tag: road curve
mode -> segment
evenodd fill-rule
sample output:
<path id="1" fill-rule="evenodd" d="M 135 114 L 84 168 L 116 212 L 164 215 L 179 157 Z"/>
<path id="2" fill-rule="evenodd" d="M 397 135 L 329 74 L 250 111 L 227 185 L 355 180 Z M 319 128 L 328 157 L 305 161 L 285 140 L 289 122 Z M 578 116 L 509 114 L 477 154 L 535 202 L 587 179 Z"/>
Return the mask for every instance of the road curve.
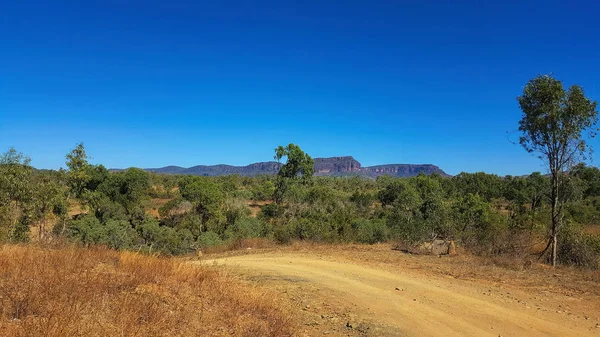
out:
<path id="1" fill-rule="evenodd" d="M 212 264 L 223 265 L 239 271 L 250 270 L 260 274 L 299 278 L 342 295 L 344 301 L 361 308 L 367 309 L 369 318 L 378 323 L 394 327 L 407 336 L 492 336 L 599 336 L 600 329 L 591 329 L 590 326 L 574 320 L 561 320 L 560 316 L 537 307 L 519 306 L 505 302 L 498 296 L 494 297 L 482 289 L 474 289 L 472 285 L 440 277 L 434 278 L 416 274 L 412 271 L 399 268 L 398 272 L 391 272 L 352 263 L 339 262 L 303 255 L 297 256 L 292 253 L 268 253 L 264 254 L 253 254 L 203 261 L 204 264 Z"/>

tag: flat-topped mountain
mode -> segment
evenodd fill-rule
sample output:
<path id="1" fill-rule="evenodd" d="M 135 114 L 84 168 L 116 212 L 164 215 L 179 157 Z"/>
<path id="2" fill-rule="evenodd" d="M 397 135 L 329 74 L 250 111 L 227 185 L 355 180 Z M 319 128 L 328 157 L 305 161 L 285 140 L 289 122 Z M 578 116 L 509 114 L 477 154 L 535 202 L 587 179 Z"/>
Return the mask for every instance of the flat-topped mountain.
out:
<path id="1" fill-rule="evenodd" d="M 364 167 L 355 159 L 351 156 L 340 156 L 342 157 L 314 158 L 315 164 L 315 176 L 352 176 L 354 175 L 374 178 L 381 175 L 387 175 L 395 177 L 410 177 L 415 176 L 421 173 L 429 175 L 435 173 L 444 176 L 449 176 L 445 172 L 435 165 L 427 164 L 389 164 Z M 244 176 L 249 176 L 277 174 L 282 164 L 274 161 L 254 163 L 246 166 L 218 165 L 200 165 L 187 168 L 176 166 L 168 166 L 160 168 L 149 168 L 144 170 L 151 172 L 166 174 L 186 174 L 193 175 L 214 176 L 236 174 Z"/>
<path id="2" fill-rule="evenodd" d="M 430 164 L 388 164 L 386 165 L 379 165 L 361 168 L 367 173 L 367 175 L 375 177 L 381 175 L 388 175 L 398 177 L 409 177 L 418 175 L 419 173 L 430 174 L 436 173 L 442 176 L 450 176 L 447 174 L 437 166 Z"/>
<path id="3" fill-rule="evenodd" d="M 361 168 L 361 164 L 351 156 L 344 156 L 340 157 L 318 158 L 314 158 L 315 166 L 315 175 L 333 175 L 337 173 L 347 173 L 360 172 Z"/>

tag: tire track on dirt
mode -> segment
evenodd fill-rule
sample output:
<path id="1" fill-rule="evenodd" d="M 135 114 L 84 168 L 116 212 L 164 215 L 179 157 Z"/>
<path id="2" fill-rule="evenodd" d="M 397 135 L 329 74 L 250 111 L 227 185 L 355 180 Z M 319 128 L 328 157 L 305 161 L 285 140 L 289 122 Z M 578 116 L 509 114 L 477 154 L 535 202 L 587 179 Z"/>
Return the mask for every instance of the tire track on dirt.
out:
<path id="1" fill-rule="evenodd" d="M 583 325 L 578 325 L 571 321 L 565 322 L 556 321 L 555 317 L 530 308 L 516 308 L 476 293 L 472 288 L 441 278 L 424 278 L 420 275 L 412 275 L 410 271 L 390 272 L 349 263 L 344 263 L 290 254 L 254 254 L 202 261 L 206 264 L 224 265 L 242 273 L 247 269 L 265 275 L 272 275 L 301 278 L 316 285 L 332 290 L 331 296 L 343 296 L 343 300 L 362 309 L 362 318 L 395 328 L 408 336 L 593 336 L 598 336 L 598 331 L 594 331 Z"/>

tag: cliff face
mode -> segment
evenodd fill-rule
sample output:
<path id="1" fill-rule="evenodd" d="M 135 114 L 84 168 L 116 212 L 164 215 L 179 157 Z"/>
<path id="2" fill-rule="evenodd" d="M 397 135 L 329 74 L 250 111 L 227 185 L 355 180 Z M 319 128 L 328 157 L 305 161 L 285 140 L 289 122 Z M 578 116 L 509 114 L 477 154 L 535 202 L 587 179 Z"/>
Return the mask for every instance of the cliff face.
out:
<path id="1" fill-rule="evenodd" d="M 415 176 L 421 173 L 428 175 L 436 173 L 442 176 L 448 176 L 445 172 L 438 167 L 434 165 L 428 164 L 390 164 L 386 165 L 381 165 L 366 167 L 362 169 L 371 176 L 388 175 L 396 177 L 408 177 Z"/>
<path id="2" fill-rule="evenodd" d="M 444 176 L 448 176 L 445 172 L 435 165 L 427 164 L 393 164 L 362 167 L 360 163 L 351 156 L 340 156 L 342 157 L 319 158 L 314 158 L 315 164 L 315 176 L 350 176 L 354 175 L 375 178 L 381 175 L 388 175 L 396 177 L 410 177 L 415 176 L 421 173 L 429 175 L 435 173 Z M 147 169 L 145 170 L 152 172 L 168 174 L 181 174 L 213 176 L 236 174 L 244 176 L 253 176 L 265 174 L 277 174 L 282 164 L 273 161 L 255 163 L 245 166 L 217 165 L 208 166 L 206 165 L 200 165 L 187 168 L 175 166 L 169 166 L 161 168 Z"/>
<path id="3" fill-rule="evenodd" d="M 315 164 L 315 175 L 326 175 L 336 173 L 345 173 L 358 172 L 361 168 L 361 164 L 351 156 L 345 156 L 341 157 L 319 158 L 314 158 Z"/>

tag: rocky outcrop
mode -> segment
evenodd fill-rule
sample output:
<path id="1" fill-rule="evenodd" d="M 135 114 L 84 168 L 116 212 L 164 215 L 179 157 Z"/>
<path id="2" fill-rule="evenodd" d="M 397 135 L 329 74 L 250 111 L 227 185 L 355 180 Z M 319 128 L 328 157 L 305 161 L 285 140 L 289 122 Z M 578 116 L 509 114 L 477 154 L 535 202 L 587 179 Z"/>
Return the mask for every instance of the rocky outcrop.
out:
<path id="1" fill-rule="evenodd" d="M 341 157 L 319 158 L 314 159 L 315 164 L 314 166 L 316 175 L 328 175 L 333 174 L 346 173 L 359 172 L 361 169 L 361 164 L 351 156 L 343 156 Z"/>
<path id="2" fill-rule="evenodd" d="M 351 156 L 340 156 L 342 157 L 315 158 L 315 175 L 320 176 L 351 176 L 355 175 L 359 176 L 375 178 L 382 175 L 389 175 L 395 177 L 410 177 L 415 176 L 421 173 L 428 175 L 435 173 L 444 176 L 448 176 L 445 172 L 435 165 L 427 164 L 393 164 L 362 167 L 360 163 Z M 187 168 L 176 166 L 169 166 L 161 168 L 156 168 L 146 169 L 147 171 L 166 174 L 181 174 L 211 176 L 227 175 L 236 174 L 244 176 L 268 175 L 277 174 L 282 164 L 277 162 L 272 161 L 254 163 L 246 166 L 216 165 L 200 165 Z"/>
<path id="3" fill-rule="evenodd" d="M 381 165 L 366 167 L 362 169 L 371 176 L 388 175 L 396 177 L 408 177 L 415 176 L 421 173 L 428 175 L 435 173 L 444 176 L 448 176 L 445 172 L 438 167 L 434 165 L 428 164 L 390 164 L 386 165 Z"/>

